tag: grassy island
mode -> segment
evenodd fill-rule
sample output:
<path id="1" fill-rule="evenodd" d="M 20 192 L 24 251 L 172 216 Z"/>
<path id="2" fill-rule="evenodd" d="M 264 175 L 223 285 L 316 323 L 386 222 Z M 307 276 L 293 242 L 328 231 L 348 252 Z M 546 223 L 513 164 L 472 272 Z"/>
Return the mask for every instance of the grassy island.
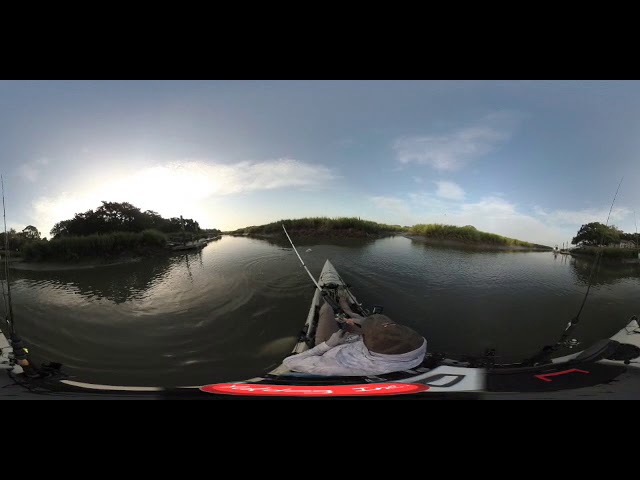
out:
<path id="1" fill-rule="evenodd" d="M 381 237 L 392 235 L 403 235 L 413 239 L 441 245 L 458 245 L 473 246 L 483 248 L 492 248 L 518 250 L 553 250 L 548 246 L 536 244 L 481 231 L 470 225 L 462 227 L 437 224 L 420 224 L 412 226 L 388 225 L 362 219 L 358 217 L 340 217 L 336 218 L 320 217 L 283 220 L 260 226 L 251 226 L 231 231 L 225 232 L 226 234 L 262 237 L 275 237 L 284 236 L 282 225 L 284 224 L 288 232 L 299 237 L 336 237 L 340 238 Z"/>
<path id="2" fill-rule="evenodd" d="M 409 228 L 406 235 L 412 238 L 434 243 L 448 245 L 458 245 L 473 246 L 485 248 L 492 248 L 518 250 L 552 250 L 551 247 L 510 238 L 491 233 L 483 232 L 470 225 L 460 227 L 451 225 L 435 224 L 418 224 Z"/>
<path id="3" fill-rule="evenodd" d="M 397 225 L 387 225 L 361 219 L 357 217 L 339 217 L 335 218 L 323 217 L 310 217 L 306 218 L 282 220 L 260 226 L 251 226 L 224 233 L 235 235 L 262 236 L 284 236 L 283 223 L 289 234 L 294 234 L 299 237 L 311 236 L 318 237 L 378 237 L 404 233 L 408 228 Z"/>

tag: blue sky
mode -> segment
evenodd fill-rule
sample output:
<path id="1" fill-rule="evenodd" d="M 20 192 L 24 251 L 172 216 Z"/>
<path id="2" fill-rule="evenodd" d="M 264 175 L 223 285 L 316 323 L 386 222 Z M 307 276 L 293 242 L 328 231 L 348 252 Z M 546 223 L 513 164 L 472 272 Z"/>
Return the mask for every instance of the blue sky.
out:
<path id="1" fill-rule="evenodd" d="M 610 222 L 627 232 L 635 232 L 635 212 L 640 213 L 640 83 L 636 81 L 1 81 L 0 86 L 0 172 L 4 175 L 8 225 L 20 230 L 31 223 L 47 236 L 54 223 L 100 205 L 100 201 L 127 201 L 167 217 L 180 215 L 200 221 L 201 227 L 231 229 L 308 216 L 354 216 L 390 224 L 442 223 L 474 226 L 481 230 L 553 246 L 570 240 L 584 222 L 605 221 L 618 183 L 624 177 Z"/>

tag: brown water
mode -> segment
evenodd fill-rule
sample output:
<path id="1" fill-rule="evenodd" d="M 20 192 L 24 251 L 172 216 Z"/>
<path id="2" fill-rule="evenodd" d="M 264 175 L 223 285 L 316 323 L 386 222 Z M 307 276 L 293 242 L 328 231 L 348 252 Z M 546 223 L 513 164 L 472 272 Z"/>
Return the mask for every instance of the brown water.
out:
<path id="1" fill-rule="evenodd" d="M 245 379 L 265 373 L 289 353 L 306 318 L 314 287 L 289 244 L 247 238 L 226 236 L 198 252 L 88 270 L 33 272 L 12 270 L 12 295 L 17 329 L 37 361 L 60 361 L 65 371 L 78 381 L 125 385 L 196 385 Z M 591 261 L 543 252 L 483 252 L 433 247 L 400 236 L 376 240 L 294 242 L 316 279 L 328 257 L 365 305 L 382 304 L 387 315 L 418 330 L 427 338 L 429 350 L 460 354 L 481 355 L 488 348 L 495 348 L 500 361 L 521 361 L 559 338 L 568 321 L 576 314 L 585 295 Z M 583 346 L 617 332 L 632 314 L 640 313 L 640 271 L 637 265 L 603 266 L 597 270 L 576 334 Z"/>

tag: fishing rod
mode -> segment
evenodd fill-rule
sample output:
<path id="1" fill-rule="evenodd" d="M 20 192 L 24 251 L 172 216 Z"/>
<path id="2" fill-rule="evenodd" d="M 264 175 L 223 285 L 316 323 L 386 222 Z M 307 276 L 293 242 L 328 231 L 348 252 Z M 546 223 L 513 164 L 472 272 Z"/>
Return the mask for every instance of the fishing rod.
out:
<path id="1" fill-rule="evenodd" d="M 566 338 L 567 330 L 572 326 L 579 322 L 579 317 L 582 311 L 587 299 L 591 286 L 591 282 L 595 268 L 601 257 L 603 250 L 602 244 L 603 244 L 605 235 L 607 234 L 606 228 L 608 225 L 609 221 L 615 201 L 617 197 L 619 190 L 624 177 L 622 177 L 620 181 L 613 199 L 605 225 L 605 229 L 603 230 L 600 242 L 600 250 L 596 254 L 596 259 L 595 259 L 590 272 L 587 289 L 581 305 L 579 310 L 575 317 L 566 328 L 564 338 L 560 338 L 563 340 Z"/>
<path id="2" fill-rule="evenodd" d="M 10 259 L 10 253 L 7 229 L 6 224 L 6 214 L 3 175 L 0 175 L 0 182 L 2 190 L 3 217 L 4 225 L 4 235 L 5 265 L 5 278 L 7 285 L 7 295 L 6 300 L 8 307 L 6 320 L 9 327 L 9 332 L 11 337 L 15 335 L 14 319 L 13 315 L 11 294 L 10 287 L 9 270 L 8 266 Z M 4 294 L 4 288 L 3 290 L 3 296 Z"/>
<path id="3" fill-rule="evenodd" d="M 635 233 L 635 243 L 637 254 L 638 260 L 640 260 L 640 246 L 638 243 L 638 234 L 637 225 L 636 214 L 634 210 L 634 220 L 636 232 Z"/>
<path id="4" fill-rule="evenodd" d="M 305 264 L 288 234 L 283 223 L 282 225 L 283 229 L 286 235 L 301 263 L 316 287 L 320 292 L 324 299 L 333 309 L 333 310 L 339 314 L 346 314 L 336 301 L 328 294 L 328 292 L 321 288 L 312 275 Z"/>
<path id="5" fill-rule="evenodd" d="M 10 251 L 6 223 L 6 213 L 3 176 L 0 174 L 0 182 L 2 194 L 2 198 L 5 248 L 5 277 L 7 285 L 7 293 L 8 315 L 6 319 L 9 327 L 9 336 L 8 340 L 11 344 L 14 361 L 22 368 L 26 376 L 33 377 L 38 376 L 38 372 L 28 358 L 28 350 L 24 345 L 21 339 L 16 332 L 12 306 L 9 272 Z"/>
<path id="6" fill-rule="evenodd" d="M 624 177 L 622 177 L 619 183 L 611 205 L 599 244 L 601 248 L 596 252 L 596 256 L 592 264 L 589 276 L 587 288 L 586 292 L 576 316 L 571 320 L 569 322 L 560 338 L 556 344 L 552 346 L 545 346 L 542 351 L 533 357 L 530 361 L 532 363 L 536 363 L 545 360 L 556 350 L 560 347 L 568 344 L 567 339 L 570 333 L 574 331 L 580 319 L 580 315 L 583 309 L 589 294 L 593 276 L 602 254 L 603 248 L 602 244 L 603 244 L 612 210 Z M 574 345 L 569 343 L 570 347 Z"/>

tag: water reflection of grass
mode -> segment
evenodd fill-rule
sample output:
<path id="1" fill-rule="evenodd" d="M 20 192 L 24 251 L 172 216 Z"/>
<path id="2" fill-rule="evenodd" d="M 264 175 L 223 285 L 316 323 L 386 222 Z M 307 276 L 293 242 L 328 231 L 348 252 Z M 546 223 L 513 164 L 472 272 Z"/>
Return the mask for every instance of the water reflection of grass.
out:
<path id="1" fill-rule="evenodd" d="M 13 278 L 17 280 L 26 279 L 34 284 L 51 285 L 54 289 L 61 288 L 65 290 L 76 289 L 78 294 L 86 298 L 93 298 L 106 299 L 118 304 L 137 299 L 143 298 L 156 281 L 164 277 L 172 265 L 183 260 L 177 257 L 161 256 L 155 258 L 151 258 L 135 263 L 110 266 L 100 270 L 91 269 L 83 270 L 37 271 L 26 270 L 13 272 Z"/>
<path id="2" fill-rule="evenodd" d="M 591 275 L 591 285 L 611 285 L 627 279 L 640 279 L 640 264 L 608 263 L 601 260 L 596 263 L 595 258 L 586 257 L 582 258 L 574 257 L 570 263 L 572 267 L 577 280 L 580 284 L 587 285 Z M 593 268 L 593 275 L 590 274 Z"/>
<path id="3" fill-rule="evenodd" d="M 365 246 L 374 244 L 379 238 L 362 238 L 358 237 L 354 238 L 344 237 L 322 237 L 306 235 L 299 235 L 295 233 L 290 235 L 297 249 L 302 253 L 301 247 L 321 245 L 328 245 L 352 248 L 361 248 Z M 291 249 L 291 244 L 286 237 L 272 236 L 262 236 L 256 235 L 255 239 L 267 242 L 269 244 L 282 248 Z"/>
<path id="4" fill-rule="evenodd" d="M 639 258 L 637 249 L 612 247 L 581 247 L 572 250 L 570 254 L 577 256 L 594 257 L 599 253 L 604 260 L 637 259 Z"/>

